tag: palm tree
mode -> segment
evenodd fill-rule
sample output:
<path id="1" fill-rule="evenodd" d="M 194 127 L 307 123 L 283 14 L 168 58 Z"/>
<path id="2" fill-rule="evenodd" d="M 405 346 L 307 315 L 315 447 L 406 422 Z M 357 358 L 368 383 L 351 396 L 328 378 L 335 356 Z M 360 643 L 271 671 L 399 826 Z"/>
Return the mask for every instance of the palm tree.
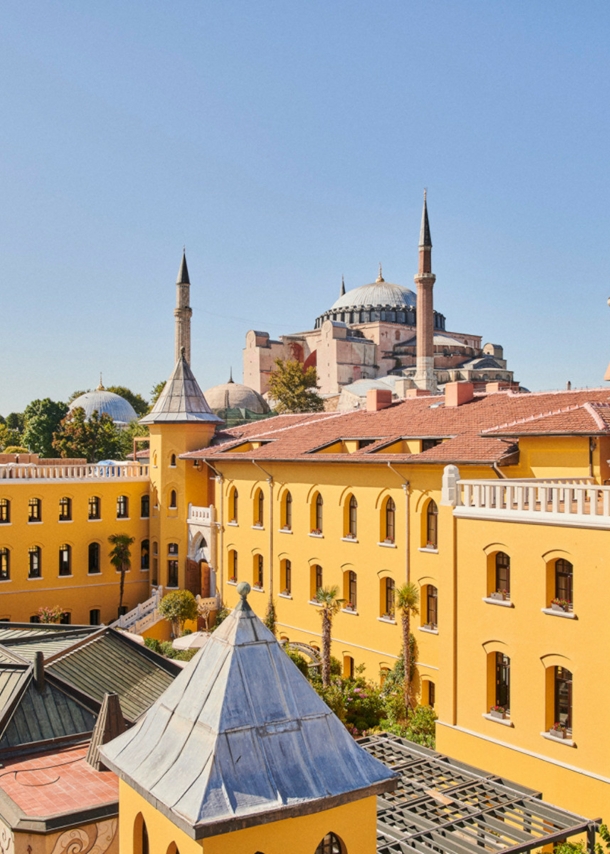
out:
<path id="1" fill-rule="evenodd" d="M 396 605 L 401 613 L 401 619 L 403 639 L 404 661 L 404 681 L 403 686 L 405 707 L 408 715 L 411 701 L 411 686 L 410 671 L 411 667 L 410 628 L 410 622 L 411 616 L 419 614 L 419 604 L 420 598 L 418 586 L 412 582 L 407 582 L 396 590 Z"/>
<path id="2" fill-rule="evenodd" d="M 328 687 L 330 683 L 331 637 L 332 625 L 332 621 L 337 612 L 340 610 L 346 600 L 338 598 L 339 588 L 335 586 L 328 588 L 318 588 L 315 600 L 322 605 L 321 611 L 322 623 L 322 683 L 323 687 Z"/>
<path id="3" fill-rule="evenodd" d="M 118 615 L 121 616 L 124 592 L 125 572 L 131 568 L 131 557 L 130 546 L 135 542 L 135 538 L 130 537 L 126 534 L 115 534 L 108 537 L 108 541 L 114 546 L 109 554 L 111 564 L 121 573 L 120 580 L 120 590 Z"/>

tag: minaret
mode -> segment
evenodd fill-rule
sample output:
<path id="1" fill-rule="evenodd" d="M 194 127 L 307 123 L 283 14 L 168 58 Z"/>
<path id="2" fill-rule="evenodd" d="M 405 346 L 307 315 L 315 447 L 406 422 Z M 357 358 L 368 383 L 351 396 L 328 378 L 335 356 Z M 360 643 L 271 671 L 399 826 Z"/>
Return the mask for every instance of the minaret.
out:
<path id="1" fill-rule="evenodd" d="M 432 246 L 427 208 L 427 194 L 424 190 L 424 197 L 419 245 L 419 268 L 414 280 L 417 286 L 417 322 L 416 333 L 417 347 L 415 383 L 419 388 L 425 389 L 433 393 L 437 391 L 434 369 L 434 345 L 433 341 L 434 329 L 433 288 L 436 276 L 432 273 Z"/>
<path id="2" fill-rule="evenodd" d="M 192 310 L 189 304 L 190 290 L 190 283 L 185 253 L 183 249 L 183 255 L 176 283 L 177 299 L 174 315 L 176 320 L 175 331 L 175 355 L 174 362 L 177 363 L 181 357 L 183 347 L 186 361 L 190 366 L 191 358 L 191 330 L 190 326 Z"/>

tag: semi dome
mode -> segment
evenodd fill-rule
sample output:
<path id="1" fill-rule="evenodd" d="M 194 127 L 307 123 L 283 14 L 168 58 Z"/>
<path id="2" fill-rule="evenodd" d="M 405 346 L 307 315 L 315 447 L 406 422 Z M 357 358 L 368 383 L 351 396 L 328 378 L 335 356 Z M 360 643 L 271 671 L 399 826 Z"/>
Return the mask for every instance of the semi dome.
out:
<path id="1" fill-rule="evenodd" d="M 253 389 L 245 385 L 236 383 L 231 378 L 228 382 L 212 387 L 205 392 L 205 397 L 211 409 L 215 412 L 231 409 L 247 410 L 256 414 L 267 414 L 271 410 L 262 396 Z"/>
<path id="2" fill-rule="evenodd" d="M 72 411 L 77 408 L 84 409 L 87 420 L 91 417 L 96 410 L 100 415 L 104 413 L 110 416 L 117 425 L 124 426 L 138 419 L 137 414 L 129 402 L 122 397 L 105 389 L 101 384 L 97 389 L 85 393 L 74 399 L 70 405 L 69 410 Z"/>

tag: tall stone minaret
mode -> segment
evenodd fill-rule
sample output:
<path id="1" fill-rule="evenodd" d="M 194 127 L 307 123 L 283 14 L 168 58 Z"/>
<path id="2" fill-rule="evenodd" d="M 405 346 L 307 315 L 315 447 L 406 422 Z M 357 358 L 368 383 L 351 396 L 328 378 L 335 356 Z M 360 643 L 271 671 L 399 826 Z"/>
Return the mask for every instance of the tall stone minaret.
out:
<path id="1" fill-rule="evenodd" d="M 191 361 L 191 322 L 192 310 L 189 304 L 190 299 L 190 283 L 185 253 L 183 249 L 183 255 L 176 283 L 177 295 L 176 307 L 174 311 L 175 321 L 175 364 L 181 359 L 182 348 L 184 348 L 185 358 L 189 366 Z"/>
<path id="2" fill-rule="evenodd" d="M 436 381 L 434 370 L 434 345 L 433 341 L 434 329 L 433 288 L 436 276 L 432 273 L 432 246 L 427 208 L 427 194 L 424 190 L 424 197 L 419 245 L 419 268 L 414 280 L 417 287 L 417 325 L 416 330 L 417 346 L 415 383 L 419 388 L 426 389 L 434 394 L 437 390 Z"/>

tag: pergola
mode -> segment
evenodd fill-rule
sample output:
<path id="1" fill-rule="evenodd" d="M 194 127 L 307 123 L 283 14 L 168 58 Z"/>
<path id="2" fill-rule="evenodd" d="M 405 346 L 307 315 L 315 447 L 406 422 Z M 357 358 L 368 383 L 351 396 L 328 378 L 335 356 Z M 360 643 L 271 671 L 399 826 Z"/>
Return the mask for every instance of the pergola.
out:
<path id="1" fill-rule="evenodd" d="M 486 851 L 495 854 L 513 854 L 530 851 L 587 832 L 587 849 L 593 854 L 596 830 L 601 820 L 591 820 L 555 807 L 543 801 L 540 793 L 467 765 L 398 737 L 384 734 L 361 738 L 358 742 L 370 753 L 400 775 L 400 781 L 395 791 L 378 797 L 377 828 L 377 854 L 441 854 L 481 854 Z"/>

